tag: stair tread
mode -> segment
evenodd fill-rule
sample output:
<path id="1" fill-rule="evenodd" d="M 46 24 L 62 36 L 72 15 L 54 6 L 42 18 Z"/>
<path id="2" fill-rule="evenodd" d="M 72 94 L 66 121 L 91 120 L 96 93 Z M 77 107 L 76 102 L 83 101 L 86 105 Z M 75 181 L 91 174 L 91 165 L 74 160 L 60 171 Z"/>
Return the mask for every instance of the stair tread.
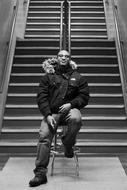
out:
<path id="1" fill-rule="evenodd" d="M 78 67 L 118 67 L 118 64 L 78 64 Z M 42 67 L 42 64 L 13 64 L 13 67 L 36 67 L 34 68 L 38 67 Z"/>
<path id="2" fill-rule="evenodd" d="M 116 127 L 106 128 L 107 127 L 102 128 L 104 127 L 98 128 L 100 127 L 95 127 L 95 126 L 92 128 L 85 126 L 83 128 L 83 125 L 79 132 L 80 133 L 127 133 L 127 127 L 121 127 L 123 128 L 119 127 L 120 128 Z M 3 133 L 37 133 L 39 132 L 39 128 L 41 127 L 37 126 L 39 127 L 30 128 L 26 127 L 26 128 L 21 127 L 23 128 L 15 127 L 17 128 L 12 127 L 14 128 L 10 127 L 3 127 L 2 132 Z M 57 131 L 58 133 L 62 131 L 61 130 L 60 127 Z"/>
<path id="3" fill-rule="evenodd" d="M 72 42 L 83 42 L 81 41 L 86 42 L 91 42 L 89 43 L 94 42 L 92 43 L 96 42 L 111 43 L 115 43 L 115 42 L 112 38 L 111 40 L 105 39 L 72 39 Z M 48 42 L 51 41 L 57 41 L 55 40 L 59 41 L 59 39 L 55 39 L 53 38 L 49 40 L 50 39 L 26 39 L 28 38 L 24 39 L 18 38 L 17 41 L 19 41 L 20 43 L 20 41 L 25 43 L 26 42 L 32 41 L 33 42 L 48 41 Z"/>
<path id="4" fill-rule="evenodd" d="M 60 31 L 60 28 L 26 28 L 26 31 L 31 31 L 29 32 L 34 31 L 43 31 L 41 32 L 46 31 L 50 31 L 48 32 L 53 31 Z M 84 29 L 80 28 L 78 29 L 71 29 L 72 33 L 73 31 L 76 32 L 89 31 L 107 31 L 107 29 L 102 29 L 104 28 L 100 29 L 95 29 L 97 28 L 93 29 L 89 29 L 85 28 Z"/>
<path id="5" fill-rule="evenodd" d="M 31 19 L 50 19 L 48 20 L 53 19 L 61 19 L 57 16 L 51 16 L 47 15 L 49 16 L 29 16 L 26 18 Z M 103 16 L 98 17 L 88 16 L 84 16 L 80 17 L 82 16 L 75 17 L 77 16 L 72 16 L 71 19 L 82 19 L 80 20 L 85 19 L 91 19 L 95 20 L 96 19 L 101 20 L 106 18 Z"/>
<path id="6" fill-rule="evenodd" d="M 31 1 L 31 3 L 55 3 L 59 2 L 60 3 L 62 1 L 45 1 L 39 0 L 41 1 L 37 0 L 35 1 Z M 101 0 L 99 1 L 95 0 L 97 1 L 85 1 L 86 4 L 87 3 L 102 3 L 102 1 Z M 85 3 L 81 1 L 80 1 L 71 1 L 71 3 Z"/>
<path id="7" fill-rule="evenodd" d="M 121 83 L 89 83 L 89 86 L 121 86 Z M 39 83 L 9 83 L 9 86 L 39 86 Z"/>
<path id="8" fill-rule="evenodd" d="M 59 6 L 57 5 L 47 5 L 49 6 L 45 5 L 39 5 L 41 6 L 36 5 L 32 5 L 32 7 L 30 4 L 29 8 L 60 8 L 60 4 Z M 82 8 L 98 8 L 96 9 L 100 8 L 104 8 L 103 6 L 93 5 L 89 5 L 91 6 L 87 5 L 85 6 L 81 5 L 83 6 L 79 5 L 80 6 L 76 5 L 77 6 L 71 5 L 72 10 L 74 8 L 79 8 L 77 9 Z M 48 1 L 47 0 L 47 2 L 48 2 Z"/>
<path id="9" fill-rule="evenodd" d="M 105 12 L 103 11 L 71 11 L 72 15 L 73 14 L 79 13 L 77 14 L 83 13 L 81 14 L 85 13 L 83 14 L 89 14 L 93 13 L 97 14 L 95 13 L 99 14 L 103 14 Z M 35 14 L 33 13 L 37 14 L 36 13 L 42 14 L 40 13 L 58 13 L 61 11 L 57 11 L 56 10 L 52 11 L 29 11 L 29 13 Z"/>
<path id="10" fill-rule="evenodd" d="M 85 107 L 87 108 L 124 108 L 124 104 L 90 104 Z M 36 104 L 18 104 L 14 103 L 16 104 L 6 104 L 6 108 L 20 108 L 18 109 L 23 108 L 38 108 L 38 105 Z"/>
<path id="11" fill-rule="evenodd" d="M 102 77 L 118 77 L 121 75 L 118 73 L 79 73 L 83 76 L 94 76 L 97 77 L 95 76 L 99 77 L 97 76 Z M 26 77 L 29 76 L 27 77 L 32 76 L 42 76 L 45 74 L 41 72 L 39 73 L 23 73 L 19 72 L 21 73 L 11 73 L 11 76 L 24 76 Z"/>
<path id="12" fill-rule="evenodd" d="M 71 56 L 73 60 L 73 58 L 117 58 L 117 56 L 115 55 L 73 55 Z M 31 57 L 37 58 L 35 57 L 42 58 L 48 58 L 46 57 L 50 58 L 48 57 L 53 57 L 56 55 L 15 55 L 13 56 L 17 58 L 20 57 L 24 57 L 22 58 L 27 57 L 25 58 L 29 57 L 33 58 Z M 36 65 L 38 65 L 37 63 Z"/>
<path id="13" fill-rule="evenodd" d="M 107 139 L 108 140 L 101 140 L 103 139 L 99 140 L 91 139 L 87 140 L 89 139 L 86 139 L 82 140 L 81 142 L 81 140 L 76 143 L 77 146 L 127 146 L 127 140 L 122 140 L 120 139 L 118 140 L 119 139 L 115 140 L 116 139 L 111 140 Z M 21 140 L 17 139 L 19 140 L 15 139 L 11 140 L 12 139 L 9 139 L 5 140 L 1 140 L 0 142 L 0 146 L 9 146 L 7 147 L 14 146 L 18 146 L 16 147 L 23 146 L 37 146 L 37 144 L 38 140 L 36 138 L 35 140 L 33 139 L 28 140 L 24 139 Z"/>
<path id="14" fill-rule="evenodd" d="M 78 64 L 78 67 L 118 67 L 118 64 Z M 13 64 L 13 67 L 36 67 L 34 68 L 38 67 L 42 67 L 42 64 Z M 99 57 L 101 56 L 96 56 Z M 108 56 L 111 57 L 113 56 Z"/>
<path id="15" fill-rule="evenodd" d="M 127 117 L 123 115 L 124 116 L 115 115 L 117 116 L 109 116 L 103 115 L 97 116 L 93 115 L 95 116 L 82 116 L 82 120 L 117 120 L 115 121 L 120 120 L 126 120 L 127 118 Z M 41 116 L 38 116 L 34 115 L 36 116 L 32 115 L 33 116 L 29 115 L 31 116 L 27 115 L 29 116 L 23 115 L 25 116 L 4 116 L 4 120 L 9 120 L 7 119 L 12 120 L 42 120 L 43 118 L 43 116 L 39 115 Z"/>
<path id="16" fill-rule="evenodd" d="M 123 97 L 123 94 L 118 93 L 112 94 L 114 93 L 110 94 L 112 93 L 105 94 L 107 93 L 99 93 L 101 94 L 97 93 L 99 94 L 95 93 L 90 93 L 90 96 L 93 97 Z M 20 96 L 27 97 L 36 97 L 37 94 L 35 93 L 8 93 L 9 98 L 10 97 L 15 96 L 17 96 L 22 97 Z"/>
<path id="17" fill-rule="evenodd" d="M 60 24 L 59 22 L 55 23 L 57 22 L 50 22 L 52 23 L 48 22 L 49 23 L 41 22 L 31 22 L 27 21 L 27 25 L 60 25 Z M 83 23 L 77 22 L 79 23 L 71 23 L 72 26 L 75 25 L 73 26 L 78 25 L 82 25 L 80 26 L 85 25 L 105 25 L 106 27 L 106 24 L 101 22 L 102 23 L 93 22 L 95 23 Z"/>

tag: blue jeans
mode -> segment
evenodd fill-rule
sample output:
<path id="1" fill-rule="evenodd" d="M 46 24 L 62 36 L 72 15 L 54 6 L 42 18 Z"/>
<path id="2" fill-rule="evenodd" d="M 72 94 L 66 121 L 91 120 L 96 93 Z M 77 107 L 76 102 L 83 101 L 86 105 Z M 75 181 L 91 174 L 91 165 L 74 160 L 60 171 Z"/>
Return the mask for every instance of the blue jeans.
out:
<path id="1" fill-rule="evenodd" d="M 73 109 L 71 109 L 67 115 L 53 114 L 54 117 L 57 123 L 56 128 L 54 131 L 52 131 L 50 125 L 49 127 L 45 119 L 43 119 L 41 125 L 39 133 L 39 141 L 37 147 L 37 157 L 35 163 L 36 168 L 34 170 L 35 175 L 40 175 L 46 174 L 47 170 L 47 167 L 49 163 L 50 155 L 50 151 L 51 145 L 54 135 L 57 130 L 57 128 L 59 125 L 66 124 L 67 129 L 64 131 L 67 131 L 63 134 L 62 138 L 62 142 L 64 145 L 65 146 L 70 147 L 74 146 L 74 145 L 76 141 L 76 136 L 81 127 L 81 114 L 79 110 L 75 108 Z M 66 118 L 69 113 L 70 117 L 66 121 Z"/>

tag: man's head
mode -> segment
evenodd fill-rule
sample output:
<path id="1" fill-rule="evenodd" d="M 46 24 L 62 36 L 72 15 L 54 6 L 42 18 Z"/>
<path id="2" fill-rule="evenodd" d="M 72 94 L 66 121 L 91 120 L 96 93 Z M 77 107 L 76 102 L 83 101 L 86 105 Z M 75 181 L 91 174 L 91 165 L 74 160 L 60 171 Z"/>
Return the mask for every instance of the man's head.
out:
<path id="1" fill-rule="evenodd" d="M 61 50 L 58 54 L 57 58 L 58 60 L 58 64 L 62 66 L 64 66 L 68 65 L 70 60 L 70 56 L 69 52 L 65 50 Z"/>

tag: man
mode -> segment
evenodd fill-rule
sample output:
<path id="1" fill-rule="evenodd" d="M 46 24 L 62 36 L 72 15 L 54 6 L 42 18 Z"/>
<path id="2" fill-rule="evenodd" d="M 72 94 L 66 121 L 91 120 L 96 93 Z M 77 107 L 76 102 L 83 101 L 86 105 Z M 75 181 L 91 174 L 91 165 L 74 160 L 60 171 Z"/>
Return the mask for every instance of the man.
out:
<path id="1" fill-rule="evenodd" d="M 73 147 L 76 141 L 76 136 L 81 127 L 81 114 L 79 110 L 88 104 L 89 96 L 88 86 L 84 76 L 82 76 L 72 67 L 76 64 L 70 60 L 70 54 L 65 50 L 61 50 L 58 54 L 57 59 L 57 63 L 54 67 L 46 62 L 44 62 L 43 67 L 45 70 L 46 74 L 44 74 L 40 83 L 39 90 L 37 97 L 37 101 L 40 111 L 44 117 L 44 118 L 41 124 L 39 135 L 40 135 L 38 144 L 37 149 L 37 157 L 35 162 L 36 168 L 34 169 L 35 177 L 28 183 L 31 187 L 46 183 L 47 181 L 47 177 L 46 175 L 50 157 L 50 150 L 53 137 L 59 125 L 66 124 L 67 128 L 66 133 L 62 135 L 61 139 L 64 146 L 65 153 L 65 157 L 72 158 L 73 156 Z"/>

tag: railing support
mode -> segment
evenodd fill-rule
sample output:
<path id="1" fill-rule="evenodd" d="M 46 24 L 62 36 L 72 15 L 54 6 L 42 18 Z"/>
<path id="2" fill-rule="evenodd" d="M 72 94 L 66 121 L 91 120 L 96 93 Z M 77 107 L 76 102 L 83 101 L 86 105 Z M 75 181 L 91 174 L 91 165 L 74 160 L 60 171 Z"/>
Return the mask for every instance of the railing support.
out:
<path id="1" fill-rule="evenodd" d="M 115 28 L 115 36 L 116 48 L 118 57 L 118 61 L 120 73 L 122 86 L 124 100 L 125 106 L 126 116 L 127 114 L 127 77 L 125 69 L 124 55 L 123 50 L 123 45 L 121 39 L 120 32 L 120 28 L 118 15 L 118 11 L 117 6 L 114 1 L 115 0 L 111 0 L 112 7 L 113 11 L 114 18 Z"/>

